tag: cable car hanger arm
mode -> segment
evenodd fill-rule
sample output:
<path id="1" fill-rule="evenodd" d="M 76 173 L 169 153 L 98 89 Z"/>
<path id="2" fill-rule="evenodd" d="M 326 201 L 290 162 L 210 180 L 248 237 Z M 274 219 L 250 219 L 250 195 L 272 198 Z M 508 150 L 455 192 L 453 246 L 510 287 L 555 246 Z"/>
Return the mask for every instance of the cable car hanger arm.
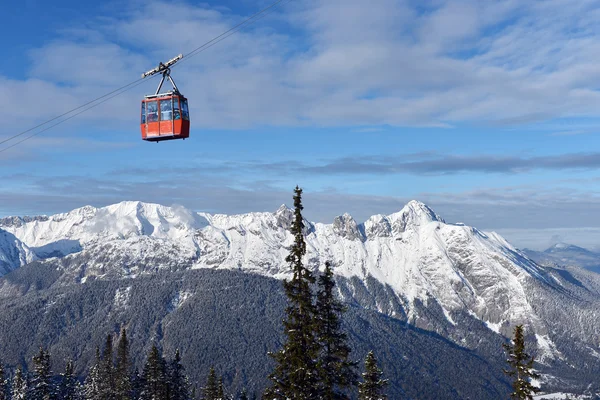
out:
<path id="1" fill-rule="evenodd" d="M 151 76 L 157 73 L 160 73 L 164 71 L 169 69 L 169 67 L 170 67 L 183 58 L 183 54 L 179 54 L 179 55 L 169 60 L 163 64 L 161 61 L 157 67 L 142 74 L 141 77 L 144 78 Z"/>
<path id="2" fill-rule="evenodd" d="M 183 54 L 179 54 L 178 56 L 171 59 L 164 63 L 161 62 L 157 67 L 153 69 L 142 74 L 142 78 L 148 77 L 158 73 L 162 73 L 162 78 L 159 84 L 155 93 L 155 96 L 159 94 L 163 84 L 166 78 L 169 80 L 173 87 L 174 93 L 179 93 L 178 88 L 170 75 L 170 67 L 178 61 L 183 58 Z"/>

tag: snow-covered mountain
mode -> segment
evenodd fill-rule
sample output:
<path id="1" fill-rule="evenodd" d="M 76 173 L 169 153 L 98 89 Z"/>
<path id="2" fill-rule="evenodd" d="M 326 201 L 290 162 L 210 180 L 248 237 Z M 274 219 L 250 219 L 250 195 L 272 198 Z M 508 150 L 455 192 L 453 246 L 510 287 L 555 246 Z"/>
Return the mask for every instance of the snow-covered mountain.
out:
<path id="1" fill-rule="evenodd" d="M 30 250 L 28 246 L 18 239 L 12 234 L 4 230 L 0 229 L 0 276 L 1 276 L 23 265 L 33 261 L 37 258 L 34 252 Z"/>
<path id="2" fill-rule="evenodd" d="M 390 287 L 406 302 L 409 320 L 416 300 L 426 303 L 433 298 L 438 302 L 449 320 L 453 311 L 467 311 L 483 321 L 493 330 L 507 332 L 515 323 L 526 322 L 542 328 L 527 297 L 527 286 L 533 283 L 556 284 L 546 272 L 495 233 L 486 233 L 462 224 L 449 224 L 422 202 L 412 201 L 398 212 L 390 215 L 376 215 L 359 225 L 348 213 L 334 219 L 333 224 L 307 223 L 307 261 L 316 269 L 327 260 L 332 260 L 337 275 L 364 279 L 369 276 Z M 123 202 L 103 208 L 86 207 L 48 217 L 20 218 L 7 218 L 0 220 L 0 226 L 32 249 L 40 258 L 73 254 L 86 254 L 85 272 L 78 271 L 77 276 L 85 280 L 90 276 L 135 276 L 149 265 L 165 268 L 208 268 L 237 269 L 278 278 L 289 277 L 289 268 L 283 261 L 293 240 L 288 230 L 293 212 L 284 205 L 273 213 L 254 213 L 232 216 L 217 214 L 196 213 L 181 207 L 170 207 L 139 202 Z M 113 265 L 121 265 L 121 270 L 106 271 L 107 259 Z"/>
<path id="3" fill-rule="evenodd" d="M 477 329 L 509 337 L 515 324 L 525 324 L 537 349 L 537 359 L 549 366 L 559 361 L 569 366 L 599 364 L 600 279 L 596 274 L 577 269 L 560 269 L 551 266 L 541 267 L 494 232 L 483 232 L 467 225 L 447 223 L 429 207 L 417 201 L 411 201 L 398 212 L 388 215 L 376 215 L 359 224 L 348 213 L 335 218 L 332 224 L 306 222 L 307 262 L 313 269 L 321 268 L 328 259 L 340 279 L 340 293 L 348 300 L 426 330 L 433 331 L 464 347 L 476 349 L 487 344 Z M 87 207 L 51 216 L 0 218 L 0 226 L 11 238 L 12 247 L 4 245 L 0 234 L 0 258 L 4 247 L 12 249 L 11 268 L 0 269 L 0 275 L 37 258 L 44 259 L 40 265 L 51 263 L 52 270 L 63 269 L 56 284 L 72 285 L 96 279 L 127 279 L 154 274 L 157 270 L 214 269 L 248 272 L 278 279 L 290 277 L 290 270 L 284 260 L 293 241 L 289 229 L 293 216 L 292 210 L 283 205 L 277 211 L 236 215 L 197 213 L 179 206 L 174 207 L 138 202 L 124 202 L 101 208 Z M 4 290 L 0 280 L 0 297 L 16 293 L 11 288 Z"/>

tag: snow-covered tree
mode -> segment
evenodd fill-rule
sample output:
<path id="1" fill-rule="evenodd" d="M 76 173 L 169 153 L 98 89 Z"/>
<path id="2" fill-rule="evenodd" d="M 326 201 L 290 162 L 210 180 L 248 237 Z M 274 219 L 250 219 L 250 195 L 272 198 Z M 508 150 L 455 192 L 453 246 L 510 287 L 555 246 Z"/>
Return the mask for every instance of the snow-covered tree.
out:
<path id="1" fill-rule="evenodd" d="M 74 374 L 74 365 L 71 359 L 66 363 L 65 370 L 61 375 L 61 379 L 59 389 L 59 398 L 62 400 L 79 400 L 80 391 L 79 384 Z"/>
<path id="2" fill-rule="evenodd" d="M 513 379 L 511 398 L 522 400 L 532 400 L 534 394 L 541 390 L 531 384 L 531 379 L 539 378 L 539 374 L 535 373 L 533 369 L 534 357 L 529 355 L 525 350 L 525 343 L 523 325 L 517 325 L 514 330 L 514 336 L 511 344 L 502 344 L 508 355 L 507 363 L 509 364 L 509 369 L 503 372 Z"/>
<path id="3" fill-rule="evenodd" d="M 383 372 L 378 366 L 373 351 L 370 351 L 367 355 L 365 361 L 365 371 L 362 375 L 364 381 L 358 384 L 359 400 L 383 400 L 387 399 L 387 395 L 384 392 L 385 388 L 389 383 L 387 379 L 382 379 Z"/>
<path id="4" fill-rule="evenodd" d="M 33 374 L 30 386 L 30 400 L 53 400 L 56 396 L 56 389 L 52 380 L 50 355 L 49 352 L 40 347 L 40 349 L 37 355 L 33 357 Z"/>
<path id="5" fill-rule="evenodd" d="M 9 395 L 8 388 L 8 381 L 6 377 L 4 366 L 1 360 L 0 361 L 0 400 L 8 400 Z"/>
<path id="6" fill-rule="evenodd" d="M 12 387 L 11 400 L 29 400 L 28 391 L 28 380 L 26 375 L 21 367 L 18 367 L 12 380 Z"/>
<path id="7" fill-rule="evenodd" d="M 83 392 L 86 400 L 101 400 L 100 395 L 100 385 L 102 362 L 100 355 L 99 347 L 96 347 L 95 357 L 95 361 L 91 368 L 85 381 Z"/>

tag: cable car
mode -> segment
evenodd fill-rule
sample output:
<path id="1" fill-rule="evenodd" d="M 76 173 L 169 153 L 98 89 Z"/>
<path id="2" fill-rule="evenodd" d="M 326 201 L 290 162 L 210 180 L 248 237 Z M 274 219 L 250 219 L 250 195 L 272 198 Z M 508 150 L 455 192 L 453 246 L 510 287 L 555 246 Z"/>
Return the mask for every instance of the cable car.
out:
<path id="1" fill-rule="evenodd" d="M 182 95 L 170 75 L 170 67 L 183 57 L 180 55 L 143 74 L 142 78 L 153 75 L 157 73 L 162 73 L 162 78 L 156 91 L 155 94 L 145 96 L 141 104 L 141 132 L 143 140 L 157 142 L 166 140 L 181 139 L 189 138 L 190 122 L 188 103 L 187 99 Z M 172 90 L 162 93 L 160 91 L 167 78 L 174 88 Z"/>

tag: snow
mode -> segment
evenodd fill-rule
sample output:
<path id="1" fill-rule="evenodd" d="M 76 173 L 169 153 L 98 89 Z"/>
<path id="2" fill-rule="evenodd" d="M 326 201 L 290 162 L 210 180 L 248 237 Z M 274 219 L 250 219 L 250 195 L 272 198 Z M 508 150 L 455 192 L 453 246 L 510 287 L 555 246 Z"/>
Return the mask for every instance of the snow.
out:
<path id="1" fill-rule="evenodd" d="M 529 280 L 547 280 L 540 267 L 520 253 L 498 234 L 484 232 L 462 224 L 448 224 L 430 208 L 414 199 L 395 214 L 371 216 L 364 224 L 358 224 L 348 213 L 336 218 L 332 224 L 306 222 L 307 264 L 314 269 L 323 268 L 325 260 L 330 260 L 337 275 L 365 279 L 369 276 L 390 287 L 407 302 L 407 315 L 414 317 L 412 304 L 418 300 L 426 303 L 433 299 L 439 303 L 447 319 L 452 323 L 451 312 L 461 310 L 470 313 L 485 322 L 490 329 L 499 333 L 506 322 L 540 324 L 527 298 L 525 287 Z M 196 213 L 182 207 L 129 201 L 100 208 L 86 206 L 67 213 L 47 217 L 0 220 L 0 227 L 19 240 L 22 250 L 14 268 L 29 262 L 38 256 L 86 254 L 89 259 L 82 282 L 89 276 L 103 277 L 105 260 L 112 259 L 111 265 L 121 265 L 121 276 L 135 277 L 141 273 L 140 266 L 154 265 L 158 268 L 174 267 L 236 269 L 282 279 L 290 277 L 290 268 L 284 261 L 293 242 L 289 229 L 293 216 L 292 210 L 282 205 L 275 213 L 266 212 L 235 215 Z M 540 344 L 551 354 L 552 343 L 539 339 Z"/>
<path id="2" fill-rule="evenodd" d="M 542 394 L 533 396 L 533 400 L 562 400 L 566 399 L 575 400 L 592 399 L 588 396 L 581 396 L 570 393 L 558 392 L 554 392 L 556 393 Z"/>
<path id="3" fill-rule="evenodd" d="M 546 363 L 549 359 L 553 359 L 560 355 L 555 345 L 547 335 L 536 334 L 535 336 L 538 344 L 538 350 L 539 354 L 537 356 L 537 361 L 541 363 Z"/>

